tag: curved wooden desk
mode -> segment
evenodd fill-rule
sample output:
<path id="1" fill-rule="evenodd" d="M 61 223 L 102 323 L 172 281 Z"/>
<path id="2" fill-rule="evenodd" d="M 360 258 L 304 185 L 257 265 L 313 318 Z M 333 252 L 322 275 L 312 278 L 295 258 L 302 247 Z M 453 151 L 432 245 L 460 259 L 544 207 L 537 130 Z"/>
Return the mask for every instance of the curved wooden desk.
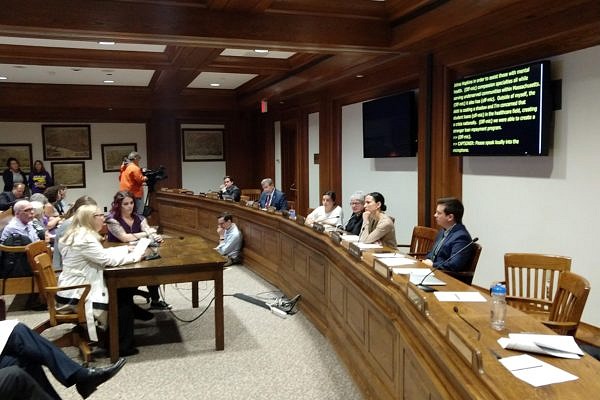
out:
<path id="1" fill-rule="evenodd" d="M 279 216 L 225 201 L 213 200 L 195 196 L 159 192 L 155 198 L 161 226 L 197 234 L 216 243 L 216 216 L 225 210 L 234 215 L 234 221 L 243 232 L 245 265 L 281 289 L 289 296 L 301 293 L 301 310 L 330 341 L 367 398 L 389 399 L 536 399 L 586 398 L 600 391 L 597 375 L 600 371 L 600 363 L 588 355 L 577 361 L 539 356 L 543 360 L 578 376 L 576 381 L 535 388 L 513 377 L 497 360 L 493 352 L 505 356 L 519 354 L 501 349 L 495 340 L 512 332 L 552 333 L 539 322 L 515 309 L 509 308 L 505 332 L 496 332 L 489 327 L 489 303 L 439 303 L 432 294 L 420 293 L 428 302 L 429 312 L 427 316 L 420 312 L 406 294 L 407 282 L 401 278 L 391 281 L 380 276 L 364 263 L 354 258 L 324 235 Z M 481 368 L 471 368 L 460 353 L 451 346 L 446 336 L 450 325 L 474 348 L 480 351 Z M 449 283 L 442 290 L 472 290 L 468 286 L 441 273 L 436 273 Z M 481 332 L 481 338 L 452 310 L 456 304 L 460 309 L 460 314 Z"/>

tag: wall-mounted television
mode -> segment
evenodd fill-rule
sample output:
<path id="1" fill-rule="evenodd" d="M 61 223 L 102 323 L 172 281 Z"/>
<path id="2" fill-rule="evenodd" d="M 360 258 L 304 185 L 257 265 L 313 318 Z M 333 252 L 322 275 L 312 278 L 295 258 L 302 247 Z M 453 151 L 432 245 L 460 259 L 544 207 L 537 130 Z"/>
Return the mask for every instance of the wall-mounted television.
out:
<path id="1" fill-rule="evenodd" d="M 450 154 L 460 156 L 480 156 L 491 155 L 512 156 L 516 155 L 537 156 L 548 155 L 548 147 L 552 101 L 549 61 L 542 61 L 477 75 L 453 81 L 451 98 L 452 104 Z"/>
<path id="2" fill-rule="evenodd" d="M 402 93 L 369 101 L 362 104 L 363 127 L 363 158 L 410 157 L 415 156 L 417 151 L 417 113 L 414 91 Z"/>

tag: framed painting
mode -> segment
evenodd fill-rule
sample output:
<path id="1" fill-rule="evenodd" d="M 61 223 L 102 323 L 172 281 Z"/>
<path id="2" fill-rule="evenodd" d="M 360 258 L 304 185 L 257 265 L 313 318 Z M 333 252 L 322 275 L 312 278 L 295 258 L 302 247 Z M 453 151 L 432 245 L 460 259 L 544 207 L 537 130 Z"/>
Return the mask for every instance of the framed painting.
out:
<path id="1" fill-rule="evenodd" d="M 183 161 L 219 161 L 224 160 L 224 139 L 223 141 L 224 131 L 221 129 L 182 129 L 182 147 Z"/>
<path id="2" fill-rule="evenodd" d="M 92 158 L 90 125 L 42 125 L 42 134 L 44 157 L 45 160 L 84 160 Z"/>
<path id="3" fill-rule="evenodd" d="M 55 184 L 61 184 L 66 186 L 69 188 L 86 188 L 85 162 L 81 161 L 82 162 L 51 162 L 51 171 Z"/>
<path id="4" fill-rule="evenodd" d="M 120 143 L 118 144 L 101 144 L 102 156 L 103 172 L 119 172 L 122 163 L 124 159 L 128 156 L 130 152 L 137 151 L 137 143 Z"/>
<path id="5" fill-rule="evenodd" d="M 32 144 L 14 144 L 0 144 L 0 169 L 3 170 L 7 167 L 7 160 L 12 157 L 17 159 L 23 172 L 28 173 L 30 172 L 33 163 L 32 156 Z"/>

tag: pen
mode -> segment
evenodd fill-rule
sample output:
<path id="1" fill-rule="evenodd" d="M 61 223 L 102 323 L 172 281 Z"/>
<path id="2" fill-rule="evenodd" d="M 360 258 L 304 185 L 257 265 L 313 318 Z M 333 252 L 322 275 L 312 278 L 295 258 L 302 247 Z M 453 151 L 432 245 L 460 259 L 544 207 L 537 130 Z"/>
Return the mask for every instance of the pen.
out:
<path id="1" fill-rule="evenodd" d="M 511 372 L 515 372 L 518 371 L 531 369 L 536 368 L 543 367 L 543 365 L 536 365 L 534 366 L 524 367 L 522 368 L 512 369 Z"/>

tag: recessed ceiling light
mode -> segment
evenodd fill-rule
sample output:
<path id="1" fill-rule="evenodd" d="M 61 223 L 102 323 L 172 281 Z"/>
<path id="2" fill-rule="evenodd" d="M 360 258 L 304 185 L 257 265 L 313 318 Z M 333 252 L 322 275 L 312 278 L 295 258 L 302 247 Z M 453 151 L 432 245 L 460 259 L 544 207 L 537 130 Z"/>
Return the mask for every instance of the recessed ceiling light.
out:
<path id="1" fill-rule="evenodd" d="M 113 41 L 98 41 L 98 44 L 101 45 L 105 45 L 109 46 L 111 45 L 115 45 L 115 42 Z"/>
<path id="2" fill-rule="evenodd" d="M 269 50 L 265 49 L 255 49 L 254 52 L 262 54 L 266 54 L 269 53 Z"/>
<path id="3" fill-rule="evenodd" d="M 5 76 L 0 76 L 0 80 L 6 80 L 9 79 Z"/>
<path id="4" fill-rule="evenodd" d="M 110 83 L 114 83 L 114 80 L 104 80 L 103 83 L 108 83 L 106 84 Z"/>
<path id="5" fill-rule="evenodd" d="M 222 85 L 219 83 L 210 83 L 210 86 L 213 87 L 219 87 Z"/>
<path id="6" fill-rule="evenodd" d="M 354 76 L 357 78 L 362 78 L 365 76 L 361 74 L 358 74 Z"/>

